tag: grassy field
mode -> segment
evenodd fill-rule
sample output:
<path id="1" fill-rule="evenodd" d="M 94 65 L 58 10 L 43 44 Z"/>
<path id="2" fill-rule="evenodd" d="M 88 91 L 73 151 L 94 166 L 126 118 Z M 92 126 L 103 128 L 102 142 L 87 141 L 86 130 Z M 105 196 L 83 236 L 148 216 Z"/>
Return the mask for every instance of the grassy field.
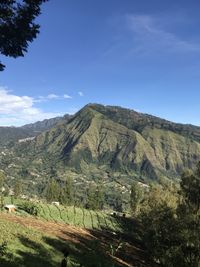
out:
<path id="1" fill-rule="evenodd" d="M 8 214 L 4 211 L 0 212 L 0 266 L 7 267 L 58 267 L 62 258 L 62 252 L 63 248 L 67 248 L 70 252 L 69 267 L 77 266 L 88 267 L 118 267 L 122 266 L 133 267 L 151 266 L 147 264 L 144 264 L 145 254 L 139 244 L 134 242 L 130 237 L 130 233 L 133 232 L 133 223 L 130 219 L 99 212 L 73 207 L 56 206 L 43 203 L 36 203 L 39 207 L 39 212 L 37 216 L 32 216 L 23 211 L 19 210 L 14 214 Z M 14 200 L 14 205 L 19 206 L 24 202 L 23 200 Z M 7 204 L 11 203 L 10 197 L 3 200 Z M 6 250 L 2 252 L 2 245 L 6 241 Z"/>
<path id="2" fill-rule="evenodd" d="M 30 266 L 31 267 L 42 266 L 46 267 L 47 266 L 59 266 L 61 256 L 61 252 L 57 251 L 54 247 L 53 248 L 49 242 L 49 244 L 44 240 L 51 240 L 48 236 L 44 235 L 39 232 L 20 225 L 12 222 L 9 222 L 0 218 L 0 244 L 6 243 L 6 249 L 5 254 L 0 256 L 0 265 L 3 267 L 22 266 L 26 267 Z"/>
<path id="3" fill-rule="evenodd" d="M 4 244 L 6 241 L 6 250 L 0 258 L 0 266 L 7 267 L 54 267 L 59 266 L 62 259 L 62 250 L 66 248 L 70 253 L 68 261 L 68 266 L 104 266 L 110 267 L 114 264 L 114 260 L 107 255 L 99 242 L 96 240 L 89 239 L 85 233 L 79 233 L 70 229 L 65 229 L 66 233 L 62 233 L 62 238 L 58 238 L 54 236 L 55 233 L 51 235 L 48 233 L 51 231 L 45 229 L 41 232 L 29 227 L 23 226 L 15 222 L 5 220 L 5 218 L 0 218 L 0 244 Z M 51 228 L 54 232 L 57 228 L 47 223 L 44 227 Z M 28 221 L 29 225 L 33 225 L 34 221 Z M 116 266 L 122 266 L 116 263 Z M 94 264 L 98 262 L 98 264 L 94 265 Z"/>
<path id="4" fill-rule="evenodd" d="M 120 236 L 107 231 L 87 230 L 80 228 L 59 223 L 49 222 L 32 217 L 28 217 L 18 216 L 1 212 L 0 215 L 0 266 L 7 267 L 59 267 L 62 259 L 62 251 L 65 247 L 70 253 L 68 264 L 69 267 L 77 266 L 88 267 L 116 267 L 125 266 L 129 267 L 134 266 L 143 266 L 141 265 L 132 265 L 133 260 L 129 257 L 134 257 L 135 252 L 138 259 L 138 253 L 135 248 L 135 247 L 125 242 L 125 240 L 120 240 Z M 2 252 L 2 244 L 6 244 L 6 249 Z"/>

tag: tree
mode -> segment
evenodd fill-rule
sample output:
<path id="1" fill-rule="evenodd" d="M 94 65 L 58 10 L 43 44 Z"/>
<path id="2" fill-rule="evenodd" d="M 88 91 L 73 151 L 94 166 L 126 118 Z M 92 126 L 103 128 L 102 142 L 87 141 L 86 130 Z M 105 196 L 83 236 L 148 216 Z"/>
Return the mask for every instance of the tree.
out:
<path id="1" fill-rule="evenodd" d="M 188 171 L 183 174 L 182 179 L 180 184 L 181 188 L 181 193 L 183 197 L 185 205 L 187 205 L 189 210 L 196 213 L 198 213 L 199 210 L 200 212 L 200 163 L 199 163 L 195 172 Z"/>
<path id="2" fill-rule="evenodd" d="M 95 187 L 91 185 L 90 185 L 87 191 L 87 201 L 86 208 L 93 210 L 97 209 L 96 208 L 95 201 L 95 195 L 96 187 Z"/>
<path id="3" fill-rule="evenodd" d="M 200 163 L 199 163 L 195 172 L 185 172 L 182 178 L 180 185 L 181 188 L 180 193 L 182 196 L 182 201 L 179 205 L 177 211 L 177 215 L 179 219 L 182 231 L 181 232 L 181 236 L 183 240 L 182 245 L 182 249 L 184 256 L 184 260 L 185 266 L 200 267 Z"/>
<path id="4" fill-rule="evenodd" d="M 33 22 L 36 18 L 41 12 L 41 4 L 49 0 L 1 0 L 0 3 L 0 53 L 3 55 L 15 58 L 25 55 L 23 54 L 27 51 L 29 43 L 33 41 L 36 37 L 39 32 L 40 26 Z M 0 71 L 2 71 L 5 67 L 0 61 Z"/>
<path id="5" fill-rule="evenodd" d="M 183 174 L 180 184 L 180 194 L 179 203 L 177 204 L 177 208 L 170 206 L 168 202 L 155 202 L 151 209 L 145 210 L 141 216 L 142 224 L 144 228 L 144 234 L 143 239 L 151 257 L 161 266 L 166 267 L 178 267 L 176 266 L 185 267 L 200 267 L 200 165 L 199 163 L 196 172 L 188 171 Z"/>
<path id="6" fill-rule="evenodd" d="M 105 189 L 104 194 L 104 200 L 107 205 L 108 203 L 111 208 L 112 209 L 119 212 L 122 212 L 123 210 L 124 201 L 122 199 L 122 194 L 119 190 L 115 190 L 113 187 L 113 190 L 109 190 L 108 192 L 108 189 L 104 188 Z"/>
<path id="7" fill-rule="evenodd" d="M 60 196 L 60 186 L 57 181 L 56 181 L 52 179 L 47 185 L 46 190 L 46 198 L 48 202 L 57 201 L 59 200 Z"/>
<path id="8" fill-rule="evenodd" d="M 22 195 L 22 185 L 21 181 L 17 181 L 14 186 L 14 190 L 13 188 L 14 193 L 14 197 L 16 198 L 20 196 L 21 193 Z"/>
<path id="9" fill-rule="evenodd" d="M 66 179 L 65 183 L 64 188 L 61 188 L 60 195 L 60 200 L 62 204 L 66 204 L 68 205 L 72 204 L 73 200 L 73 195 L 72 180 L 73 179 L 69 178 L 67 179 Z"/>
<path id="10" fill-rule="evenodd" d="M 146 192 L 143 192 L 143 197 L 139 204 L 139 211 L 147 212 L 153 209 L 158 206 L 162 205 L 166 205 L 168 207 L 175 209 L 177 208 L 177 204 L 180 200 L 180 195 L 178 189 L 179 185 L 169 184 L 171 185 L 169 185 L 150 184 L 149 188 L 144 191 Z"/>
<path id="11" fill-rule="evenodd" d="M 137 182 L 134 182 L 131 187 L 130 202 L 131 211 L 135 216 L 138 212 L 139 208 L 139 206 L 143 198 L 143 193 L 142 189 L 138 184 Z"/>
<path id="12" fill-rule="evenodd" d="M 98 210 L 102 210 L 104 206 L 105 198 L 105 196 L 104 191 L 102 187 L 98 186 L 96 190 L 96 197 L 95 199 L 96 203 L 96 207 Z"/>
<path id="13" fill-rule="evenodd" d="M 94 210 L 98 210 L 103 209 L 104 203 L 104 193 L 102 189 L 102 188 L 96 186 L 90 185 L 89 189 L 88 187 L 87 198 L 87 202 L 86 207 L 89 209 Z"/>
<path id="14" fill-rule="evenodd" d="M 159 266 L 166 267 L 175 267 L 179 266 L 181 267 L 183 266 L 178 264 L 173 266 L 173 261 L 177 259 L 178 255 L 176 253 L 178 247 L 181 243 L 178 237 L 179 230 L 179 226 L 175 217 L 175 210 L 174 210 L 163 203 L 157 205 L 146 213 L 147 212 L 140 214 L 141 218 L 143 229 L 142 228 L 143 235 L 142 239 L 148 252 L 150 256 L 154 262 L 159 263 Z"/>
<path id="15" fill-rule="evenodd" d="M 3 186 L 4 186 L 5 179 L 5 175 L 1 170 L 0 175 L 0 193 L 2 193 Z"/>
<path id="16" fill-rule="evenodd" d="M 1 201 L 0 205 L 2 211 L 3 210 L 4 202 L 3 189 L 5 178 L 5 176 L 3 172 L 0 172 L 0 200 L 1 198 L 0 203 Z"/>
<path id="17" fill-rule="evenodd" d="M 22 178 L 27 178 L 27 177 L 29 174 L 29 172 L 27 168 L 23 167 L 18 171 L 18 175 Z"/>

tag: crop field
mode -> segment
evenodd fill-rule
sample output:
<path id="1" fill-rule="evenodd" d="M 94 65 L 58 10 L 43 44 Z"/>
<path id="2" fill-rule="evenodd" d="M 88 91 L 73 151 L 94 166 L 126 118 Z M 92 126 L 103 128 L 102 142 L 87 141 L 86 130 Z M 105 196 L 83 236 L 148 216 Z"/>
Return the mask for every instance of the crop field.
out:
<path id="1" fill-rule="evenodd" d="M 61 206 L 63 205 L 58 206 L 50 204 L 44 203 L 36 203 L 39 211 L 37 215 L 38 218 L 59 223 L 64 223 L 68 225 L 71 225 L 83 228 L 92 229 L 100 229 L 98 230 L 106 229 L 112 231 L 121 231 L 121 226 L 120 217 L 116 217 L 112 215 L 107 212 L 90 210 L 73 206 Z M 19 206 L 26 201 L 18 199 L 14 201 L 14 205 Z M 30 215 L 22 210 L 18 210 L 16 214 L 24 216 L 28 216 Z M 7 205 L 11 203 L 11 199 L 6 197 L 4 201 Z"/>
<path id="2" fill-rule="evenodd" d="M 107 228 L 112 229 L 114 230 L 118 228 L 118 226 L 116 222 L 112 216 L 101 212 L 83 209 L 71 206 L 65 207 L 46 204 L 39 204 L 39 208 L 40 210 L 38 216 L 46 220 L 48 220 L 58 222 L 62 222 L 67 224 L 90 229 L 98 229 Z"/>

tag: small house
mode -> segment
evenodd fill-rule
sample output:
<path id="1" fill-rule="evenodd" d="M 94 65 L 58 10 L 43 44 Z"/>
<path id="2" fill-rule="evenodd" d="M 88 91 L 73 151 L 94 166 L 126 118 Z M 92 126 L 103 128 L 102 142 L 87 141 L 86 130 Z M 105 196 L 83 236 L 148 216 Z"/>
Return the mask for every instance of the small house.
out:
<path id="1" fill-rule="evenodd" d="M 7 205 L 4 206 L 4 207 L 7 211 L 9 213 L 17 211 L 16 210 L 16 206 L 11 204 Z"/>

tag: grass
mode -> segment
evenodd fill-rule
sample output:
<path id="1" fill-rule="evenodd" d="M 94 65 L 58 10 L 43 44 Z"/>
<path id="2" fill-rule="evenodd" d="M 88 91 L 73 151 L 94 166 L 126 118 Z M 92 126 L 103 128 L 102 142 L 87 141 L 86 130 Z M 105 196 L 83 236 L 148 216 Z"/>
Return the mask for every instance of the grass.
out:
<path id="1" fill-rule="evenodd" d="M 92 229 L 99 229 L 99 230 L 107 228 L 113 231 L 120 231 L 120 225 L 116 219 L 108 213 L 101 211 L 95 211 L 76 207 L 72 206 L 61 206 L 63 205 L 58 206 L 45 203 L 37 203 L 39 208 L 39 212 L 37 217 L 49 221 L 60 223 L 64 223 L 68 225 L 71 225 L 83 228 Z M 24 200 L 16 199 L 14 201 L 14 205 L 19 205 L 24 202 Z M 11 203 L 11 199 L 8 197 L 4 199 L 4 203 L 9 204 Z M 29 216 L 27 213 L 19 210 L 17 214 L 25 216 L 25 215 Z"/>
<path id="2" fill-rule="evenodd" d="M 69 267 L 81 266 L 84 267 L 110 267 L 131 266 L 121 264 L 113 258 L 111 248 L 118 246 L 118 238 L 110 234 L 103 231 L 101 232 L 92 230 L 88 232 L 79 231 L 80 228 L 66 227 L 68 226 L 61 227 L 61 225 L 56 223 L 41 221 L 37 219 L 30 217 L 25 218 L 1 213 L 0 216 L 0 247 L 5 241 L 7 245 L 6 253 L 0 257 L 0 266 L 7 267 L 55 267 L 59 266 L 63 256 L 61 252 L 65 247 L 70 251 L 70 256 L 68 262 Z M 37 228 L 33 228 L 35 223 L 40 225 L 41 229 Z M 60 236 L 55 234 L 55 229 L 59 232 Z M 123 257 L 125 256 L 125 249 L 122 253 Z"/>
<path id="3" fill-rule="evenodd" d="M 58 266 L 61 258 L 61 253 L 50 245 L 44 241 L 50 238 L 42 234 L 37 231 L 33 230 L 15 223 L 6 221 L 0 219 L 0 245 L 4 242 L 8 243 L 6 254 L 0 260 L 0 265 L 4 267 L 20 266 L 22 267 L 51 266 Z M 36 263 L 39 262 L 39 265 Z"/>
<path id="4" fill-rule="evenodd" d="M 23 211 L 18 210 L 15 215 L 9 215 L 4 212 L 0 213 L 0 247 L 5 241 L 8 245 L 7 252 L 2 258 L 0 254 L 0 266 L 7 267 L 58 267 L 62 258 L 62 249 L 67 248 L 70 252 L 69 267 L 81 266 L 84 267 L 109 267 L 132 266 L 136 267 L 143 266 L 152 266 L 150 265 L 143 265 L 144 259 L 146 257 L 140 244 L 131 237 L 133 232 L 137 230 L 133 225 L 133 221 L 129 218 L 123 218 L 119 216 L 113 216 L 101 211 L 92 211 L 71 206 L 67 207 L 61 206 L 57 206 L 44 203 L 36 203 L 39 207 L 39 212 L 37 217 L 32 216 Z M 121 242 L 125 245 L 115 254 L 114 252 Z M 25 201 L 18 199 L 13 201 L 16 206 Z M 8 204 L 11 202 L 11 198 L 5 198 L 5 203 Z M 127 261 L 129 265 L 122 263 Z"/>

